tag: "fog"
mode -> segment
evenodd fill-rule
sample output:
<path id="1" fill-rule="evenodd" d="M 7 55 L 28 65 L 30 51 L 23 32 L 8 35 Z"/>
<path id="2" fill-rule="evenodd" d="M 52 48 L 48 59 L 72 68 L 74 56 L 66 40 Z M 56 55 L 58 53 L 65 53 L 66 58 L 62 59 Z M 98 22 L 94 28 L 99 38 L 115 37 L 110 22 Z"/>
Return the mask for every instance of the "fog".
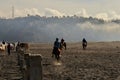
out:
<path id="1" fill-rule="evenodd" d="M 53 36 L 53 39 L 56 35 L 56 37 L 61 38 L 63 37 L 66 40 L 72 42 L 70 41 L 74 42 L 78 42 L 82 40 L 82 38 L 86 38 L 89 41 L 116 41 L 120 40 L 119 33 L 120 35 L 120 25 L 112 23 L 102 24 L 92 24 L 88 22 L 84 22 L 86 23 L 79 23 L 72 25 L 74 24 L 61 25 L 55 24 L 51 24 L 47 25 L 47 26 L 43 31 L 48 33 L 50 35 L 48 36 Z"/>
<path id="2" fill-rule="evenodd" d="M 64 38 L 66 42 L 78 42 L 82 41 L 83 38 L 86 38 L 87 41 L 119 41 L 120 39 L 119 35 L 120 33 L 120 27 L 119 23 L 111 22 L 113 21 L 106 22 L 102 20 L 91 18 L 87 18 L 79 17 L 81 18 L 75 17 L 67 17 L 63 18 L 53 17 L 45 18 L 47 17 L 33 16 L 28 16 L 30 17 L 26 17 L 11 19 L 0 19 L 0 41 L 4 40 L 7 41 L 16 41 L 33 42 L 53 42 L 57 36 L 58 39 Z"/>

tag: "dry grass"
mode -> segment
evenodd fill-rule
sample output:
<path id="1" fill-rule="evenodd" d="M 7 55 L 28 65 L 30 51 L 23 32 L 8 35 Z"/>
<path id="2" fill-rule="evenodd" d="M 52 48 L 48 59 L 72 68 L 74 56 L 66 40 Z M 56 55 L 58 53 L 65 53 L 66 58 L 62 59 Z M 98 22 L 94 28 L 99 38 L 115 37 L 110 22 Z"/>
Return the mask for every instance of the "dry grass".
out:
<path id="1" fill-rule="evenodd" d="M 90 42 L 92 43 L 88 43 L 87 49 L 85 50 L 82 49 L 81 43 L 68 43 L 67 46 L 67 50 L 63 50 L 61 55 L 61 60 L 58 65 L 55 59 L 51 57 L 52 50 L 53 46 L 53 44 L 52 44 L 42 43 L 44 44 L 36 43 L 37 44 L 31 43 L 30 45 L 30 49 L 32 53 L 38 53 L 42 55 L 43 61 L 42 59 L 43 69 L 43 80 L 117 80 L 117 77 L 120 76 L 120 42 Z"/>

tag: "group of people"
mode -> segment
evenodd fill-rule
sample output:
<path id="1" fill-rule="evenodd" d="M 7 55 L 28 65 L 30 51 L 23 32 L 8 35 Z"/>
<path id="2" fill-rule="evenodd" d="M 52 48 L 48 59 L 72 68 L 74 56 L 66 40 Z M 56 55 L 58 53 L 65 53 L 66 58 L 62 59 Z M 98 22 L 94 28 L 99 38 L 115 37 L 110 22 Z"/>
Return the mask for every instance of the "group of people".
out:
<path id="1" fill-rule="evenodd" d="M 2 41 L 1 48 L 2 52 L 3 51 L 7 50 L 8 55 L 10 55 L 11 50 L 10 52 L 11 48 L 11 47 L 10 43 L 6 43 L 5 41 Z"/>
<path id="2" fill-rule="evenodd" d="M 55 42 L 54 43 L 52 55 L 52 57 L 56 56 L 55 57 L 58 61 L 60 58 L 60 54 L 62 49 L 64 48 L 66 51 L 66 43 L 62 37 L 61 42 L 59 42 L 59 38 L 56 38 Z"/>
<path id="3" fill-rule="evenodd" d="M 58 61 L 60 58 L 60 54 L 63 48 L 66 50 L 66 43 L 63 38 L 62 38 L 60 42 L 59 43 L 59 38 L 56 38 L 55 42 L 54 43 L 52 54 L 52 57 L 56 56 L 55 57 Z M 83 50 L 85 50 L 87 46 L 87 42 L 85 38 L 83 38 L 82 43 Z"/>
<path id="4" fill-rule="evenodd" d="M 29 46 L 28 43 L 22 43 L 18 42 L 14 43 L 6 42 L 3 40 L 0 44 L 0 51 L 7 51 L 7 54 L 10 55 L 12 50 L 13 52 L 14 50 L 19 51 L 20 49 L 23 50 L 21 49 L 27 50 Z"/>

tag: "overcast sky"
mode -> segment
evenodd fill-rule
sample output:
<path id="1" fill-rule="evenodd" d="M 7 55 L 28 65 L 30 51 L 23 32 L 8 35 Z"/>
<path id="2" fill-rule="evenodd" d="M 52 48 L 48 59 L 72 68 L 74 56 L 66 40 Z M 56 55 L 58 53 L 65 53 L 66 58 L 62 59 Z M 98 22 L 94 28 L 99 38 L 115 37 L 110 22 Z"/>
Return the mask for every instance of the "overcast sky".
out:
<path id="1" fill-rule="evenodd" d="M 21 16 L 26 16 L 28 14 L 34 15 L 47 16 L 56 16 L 71 15 L 75 15 L 87 17 L 91 16 L 99 18 L 109 19 L 113 19 L 114 17 L 114 19 L 119 18 L 120 20 L 120 11 L 119 7 L 120 0 L 0 0 L 0 16 L 3 17 L 9 17 L 9 18 L 11 17 L 12 7 L 13 6 L 14 6 L 15 14 L 16 17 Z"/>

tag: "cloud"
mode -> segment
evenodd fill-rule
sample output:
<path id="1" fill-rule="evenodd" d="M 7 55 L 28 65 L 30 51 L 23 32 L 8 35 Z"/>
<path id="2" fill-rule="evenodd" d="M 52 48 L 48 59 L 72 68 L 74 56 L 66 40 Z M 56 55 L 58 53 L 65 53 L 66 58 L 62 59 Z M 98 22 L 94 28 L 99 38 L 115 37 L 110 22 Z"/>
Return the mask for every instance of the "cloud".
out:
<path id="1" fill-rule="evenodd" d="M 92 15 L 88 13 L 86 9 L 84 9 L 84 8 L 77 12 L 73 14 L 68 13 L 64 13 L 54 9 L 48 8 L 46 8 L 42 11 L 36 8 L 27 8 L 23 9 L 15 9 L 15 14 L 14 12 L 15 17 L 20 17 L 18 16 L 23 17 L 29 14 L 30 15 L 37 15 L 50 17 L 51 16 L 57 16 L 61 17 L 64 16 L 68 16 L 65 14 L 69 14 L 69 17 L 71 15 L 75 15 L 80 16 L 87 17 L 87 18 L 91 16 L 97 18 L 107 20 L 116 19 L 120 19 L 120 14 L 115 11 L 100 12 L 93 15 L 92 13 Z M 12 17 L 11 10 L 10 12 L 6 12 L 1 10 L 0 13 L 0 17 L 5 17 L 9 18 Z"/>
<path id="2" fill-rule="evenodd" d="M 40 11 L 38 9 L 34 8 L 30 9 L 25 9 L 25 12 L 32 15 L 41 15 Z"/>
<path id="3" fill-rule="evenodd" d="M 96 16 L 95 17 L 100 19 L 109 20 L 116 19 L 120 19 L 120 15 L 114 11 L 110 11 L 108 12 L 104 13 L 106 12 L 96 14 Z"/>
<path id="4" fill-rule="evenodd" d="M 4 17 L 6 15 L 4 13 L 0 11 L 0 17 Z"/>
<path id="5" fill-rule="evenodd" d="M 0 17 L 3 18 L 10 18 L 11 16 L 11 12 L 7 13 L 9 12 L 4 11 L 0 11 Z"/>
<path id="6" fill-rule="evenodd" d="M 29 15 L 40 15 L 40 16 L 47 16 L 47 17 L 51 17 L 51 16 L 58 16 L 61 17 L 61 16 L 64 16 L 65 14 L 60 12 L 60 11 L 54 9 L 50 9 L 50 8 L 45 8 L 45 11 L 42 12 L 42 11 L 38 10 L 37 8 L 25 8 L 25 9 L 15 9 L 14 15 L 15 17 L 24 17 L 24 16 L 27 16 L 29 14 Z M 6 13 L 3 11 L 0 12 L 1 18 L 2 16 L 6 16 Z M 9 17 L 10 17 L 11 13 L 9 13 Z M 7 14 L 8 15 L 8 14 Z M 7 17 L 8 17 L 8 16 Z"/>
<path id="7" fill-rule="evenodd" d="M 97 13 L 95 17 L 101 19 L 108 20 L 108 14 L 106 13 L 98 13 L 98 15 Z"/>
<path id="8" fill-rule="evenodd" d="M 57 10 L 48 8 L 45 8 L 45 15 L 48 16 L 59 16 L 60 17 L 65 15 L 65 13 L 62 13 Z"/>
<path id="9" fill-rule="evenodd" d="M 89 17 L 89 16 L 86 11 L 87 10 L 83 8 L 81 11 L 75 13 L 75 15 L 79 16 L 88 17 Z"/>
<path id="10" fill-rule="evenodd" d="M 32 9 L 25 8 L 27 9 L 19 10 L 18 9 L 16 10 L 15 11 L 16 16 L 25 16 L 29 14 L 30 15 L 42 15 L 39 10 L 35 8 L 30 8 Z"/>
<path id="11" fill-rule="evenodd" d="M 109 12 L 111 17 L 113 18 L 111 19 L 120 19 L 120 15 L 114 11 L 111 11 Z"/>
<path id="12" fill-rule="evenodd" d="M 14 9 L 14 17 L 23 17 L 29 15 L 27 14 L 32 15 L 46 16 L 45 13 L 46 12 L 43 12 L 36 8 L 25 8 L 23 9 Z M 9 13 L 1 10 L 0 13 L 0 17 L 5 18 L 11 18 L 12 16 L 12 12 L 10 11 Z"/>
<path id="13" fill-rule="evenodd" d="M 50 17 L 51 16 L 62 16 L 66 14 L 60 12 L 57 10 L 52 9 L 48 8 L 47 9 L 46 7 L 44 12 L 42 12 L 39 10 L 35 8 L 29 8 L 31 9 L 27 8 L 26 9 L 20 10 L 19 9 L 15 10 L 16 17 L 17 16 L 26 16 L 27 14 L 32 15 L 37 15 Z"/>

